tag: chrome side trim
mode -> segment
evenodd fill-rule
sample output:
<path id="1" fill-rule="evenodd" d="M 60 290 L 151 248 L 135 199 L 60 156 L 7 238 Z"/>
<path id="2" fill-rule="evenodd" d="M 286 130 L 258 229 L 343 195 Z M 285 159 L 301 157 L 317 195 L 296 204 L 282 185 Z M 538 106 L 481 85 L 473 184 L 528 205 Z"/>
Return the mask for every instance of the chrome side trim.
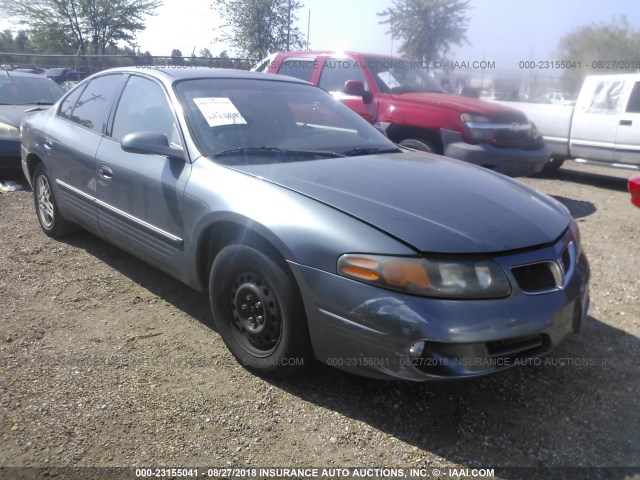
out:
<path id="1" fill-rule="evenodd" d="M 640 165 L 627 164 L 623 164 L 615 162 L 598 161 L 594 160 L 589 160 L 581 158 L 574 158 L 573 161 L 580 164 L 588 164 L 600 166 L 631 170 L 640 170 Z"/>
<path id="2" fill-rule="evenodd" d="M 543 139 L 546 141 L 557 143 L 567 144 L 569 143 L 569 139 L 565 137 L 558 137 L 543 135 Z"/>
<path id="3" fill-rule="evenodd" d="M 168 240 L 172 243 L 178 245 L 182 245 L 183 239 L 152 225 L 102 201 L 80 190 L 65 183 L 58 179 L 56 179 L 56 183 L 62 187 L 75 193 L 94 203 L 98 206 L 102 207 L 117 215 L 122 217 L 136 224 L 161 236 Z"/>
<path id="4" fill-rule="evenodd" d="M 96 198 L 78 189 L 67 184 L 59 179 L 56 179 L 56 183 L 62 187 L 78 195 L 83 197 L 91 202 L 95 202 Z"/>
<path id="5" fill-rule="evenodd" d="M 603 142 L 583 140 L 570 140 L 570 147 L 574 148 L 579 147 L 587 147 L 605 149 L 609 149 L 613 150 L 615 148 L 615 144 L 610 142 Z"/>
<path id="6" fill-rule="evenodd" d="M 157 234 L 167 239 L 173 243 L 177 245 L 181 245 L 183 243 L 183 239 L 152 225 L 110 205 L 100 200 L 96 199 L 95 201 L 97 205 L 106 209 L 115 214 L 125 218 L 140 226 L 152 231 Z"/>

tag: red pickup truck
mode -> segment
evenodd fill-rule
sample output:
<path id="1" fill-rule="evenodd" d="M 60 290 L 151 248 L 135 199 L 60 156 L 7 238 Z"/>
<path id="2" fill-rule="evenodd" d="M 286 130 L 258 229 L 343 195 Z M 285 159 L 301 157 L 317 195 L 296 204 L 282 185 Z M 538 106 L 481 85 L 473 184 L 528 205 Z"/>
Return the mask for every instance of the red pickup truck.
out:
<path id="1" fill-rule="evenodd" d="M 253 71 L 284 74 L 308 81 L 331 93 L 365 118 L 383 130 L 391 140 L 403 146 L 456 158 L 514 176 L 526 176 L 540 172 L 551 157 L 551 153 L 533 124 L 519 110 L 471 98 L 446 94 L 417 62 L 395 57 L 349 52 L 323 52 L 301 51 L 274 54 L 261 61 Z"/>

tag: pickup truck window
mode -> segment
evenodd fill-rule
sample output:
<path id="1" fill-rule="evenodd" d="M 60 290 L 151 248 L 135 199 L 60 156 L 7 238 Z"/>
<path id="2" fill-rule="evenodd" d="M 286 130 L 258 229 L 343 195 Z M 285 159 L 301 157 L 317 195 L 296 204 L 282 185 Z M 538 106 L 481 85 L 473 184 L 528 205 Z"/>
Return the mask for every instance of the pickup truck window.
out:
<path id="1" fill-rule="evenodd" d="M 627 113 L 640 113 L 640 82 L 636 82 L 630 95 L 626 110 Z"/>
<path id="2" fill-rule="evenodd" d="M 286 59 L 281 66 L 278 73 L 282 75 L 286 75 L 310 82 L 317 61 L 314 59 Z"/>
<path id="3" fill-rule="evenodd" d="M 328 92 L 344 92 L 345 83 L 350 80 L 361 81 L 365 87 L 365 91 L 370 91 L 365 77 L 361 67 L 352 59 L 327 58 L 323 67 L 319 83 L 319 87 Z"/>
<path id="4" fill-rule="evenodd" d="M 405 93 L 444 93 L 444 90 L 421 69 L 419 65 L 407 60 L 384 58 L 366 58 L 366 64 L 373 76 L 377 86 L 381 92 L 386 93 L 400 94 Z"/>
<path id="5" fill-rule="evenodd" d="M 595 84 L 594 92 L 591 98 L 591 102 L 587 109 L 587 113 L 613 114 L 620 113 L 621 109 L 621 98 L 624 91 L 624 81 L 618 80 L 602 80 Z"/>

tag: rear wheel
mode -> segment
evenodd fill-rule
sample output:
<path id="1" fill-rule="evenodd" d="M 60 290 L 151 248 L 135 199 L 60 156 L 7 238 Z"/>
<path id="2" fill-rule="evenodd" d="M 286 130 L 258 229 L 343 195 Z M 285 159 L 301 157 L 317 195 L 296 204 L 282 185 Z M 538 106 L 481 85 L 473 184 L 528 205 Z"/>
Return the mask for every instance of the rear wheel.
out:
<path id="1" fill-rule="evenodd" d="M 47 172 L 43 165 L 39 164 L 35 169 L 32 180 L 35 208 L 40 225 L 44 233 L 53 238 L 60 238 L 74 232 L 77 228 L 74 224 L 66 220 L 59 211 Z"/>
<path id="2" fill-rule="evenodd" d="M 400 141 L 399 144 L 401 146 L 421 151 L 424 151 L 432 153 L 439 153 L 437 147 L 430 142 L 426 140 L 414 138 L 410 138 Z"/>
<path id="3" fill-rule="evenodd" d="M 548 174 L 556 172 L 561 168 L 565 160 L 561 159 L 551 158 L 543 167 L 541 173 L 546 174 Z"/>
<path id="4" fill-rule="evenodd" d="M 223 340 L 231 352 L 244 367 L 260 375 L 271 377 L 283 377 L 301 370 L 311 360 L 311 349 L 304 309 L 296 283 L 281 264 L 253 246 L 243 245 L 228 245 L 216 256 L 211 269 L 209 287 L 210 302 L 215 324 Z"/>

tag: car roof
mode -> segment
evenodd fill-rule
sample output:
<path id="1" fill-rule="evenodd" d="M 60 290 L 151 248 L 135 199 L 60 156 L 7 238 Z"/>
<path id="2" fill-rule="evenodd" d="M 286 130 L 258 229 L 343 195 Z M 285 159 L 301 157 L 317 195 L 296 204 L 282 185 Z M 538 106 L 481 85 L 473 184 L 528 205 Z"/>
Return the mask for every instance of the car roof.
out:
<path id="1" fill-rule="evenodd" d="M 4 70 L 0 70 L 0 76 L 5 76 L 10 78 L 13 77 L 23 77 L 50 80 L 45 77 L 39 74 L 36 74 L 13 70 L 9 71 Z"/>
<path id="2" fill-rule="evenodd" d="M 370 57 L 383 58 L 396 59 L 396 60 L 400 59 L 404 60 L 404 57 L 388 55 L 389 54 L 367 53 L 351 51 L 319 50 L 321 51 L 291 51 L 278 53 L 277 55 L 288 56 L 325 56 L 329 55 L 336 56 L 348 56 L 360 58 Z"/>
<path id="3" fill-rule="evenodd" d="M 173 83 L 174 81 L 186 79 L 205 79 L 209 78 L 226 79 L 258 79 L 291 83 L 296 83 L 307 84 L 307 82 L 293 78 L 271 74 L 251 72 L 242 70 L 202 67 L 177 67 L 122 67 L 105 70 L 95 75 L 97 76 L 112 73 L 142 73 L 151 76 L 168 83 Z"/>

